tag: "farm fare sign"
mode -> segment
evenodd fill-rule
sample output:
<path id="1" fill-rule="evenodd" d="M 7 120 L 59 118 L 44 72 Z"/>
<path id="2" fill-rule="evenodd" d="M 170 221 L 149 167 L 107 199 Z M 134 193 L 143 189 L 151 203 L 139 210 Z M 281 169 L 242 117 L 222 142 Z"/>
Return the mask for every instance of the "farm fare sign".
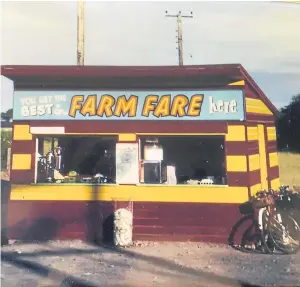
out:
<path id="1" fill-rule="evenodd" d="M 187 91 L 16 91 L 14 94 L 14 107 L 13 111 L 14 120 L 102 120 L 106 119 L 111 120 L 210 120 L 244 120 L 244 109 L 243 94 L 241 90 L 206 91 L 196 90 L 192 91 Z"/>

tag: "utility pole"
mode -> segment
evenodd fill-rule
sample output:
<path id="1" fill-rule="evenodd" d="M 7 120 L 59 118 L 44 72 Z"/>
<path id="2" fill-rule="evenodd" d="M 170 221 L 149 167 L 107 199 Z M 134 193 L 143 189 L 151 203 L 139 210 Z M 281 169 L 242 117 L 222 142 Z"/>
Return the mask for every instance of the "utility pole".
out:
<path id="1" fill-rule="evenodd" d="M 83 0 L 79 0 L 78 2 L 77 21 L 77 65 L 83 66 L 84 64 L 84 2 Z"/>
<path id="2" fill-rule="evenodd" d="M 191 12 L 191 15 L 182 15 L 180 10 L 177 15 L 172 15 L 168 14 L 168 11 L 164 11 L 166 12 L 166 17 L 176 17 L 177 19 L 177 28 L 178 36 L 177 34 L 178 42 L 178 53 L 179 65 L 182 66 L 183 64 L 183 52 L 182 35 L 182 18 L 193 18 L 193 12 Z"/>

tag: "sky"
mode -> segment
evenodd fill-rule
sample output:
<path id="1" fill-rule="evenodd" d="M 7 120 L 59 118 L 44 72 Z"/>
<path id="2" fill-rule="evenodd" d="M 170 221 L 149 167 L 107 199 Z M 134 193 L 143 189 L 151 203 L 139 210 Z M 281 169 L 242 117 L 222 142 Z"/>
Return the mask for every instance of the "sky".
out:
<path id="1" fill-rule="evenodd" d="M 174 15 L 180 10 L 184 15 L 193 12 L 194 18 L 183 20 L 183 42 L 184 64 L 189 65 L 235 63 L 241 63 L 277 108 L 287 105 L 293 95 L 300 93 L 300 5 L 288 3 L 262 2 L 215 2 L 211 1 L 175 2 L 146 1 L 134 2 L 115 2 L 85 1 L 85 65 L 179 65 L 176 47 L 176 18 L 165 18 L 165 10 Z M 76 65 L 76 45 L 77 3 L 59 1 L 33 2 L 1 1 L 1 65 Z M 1 75 L 1 112 L 12 107 L 13 83 Z"/>

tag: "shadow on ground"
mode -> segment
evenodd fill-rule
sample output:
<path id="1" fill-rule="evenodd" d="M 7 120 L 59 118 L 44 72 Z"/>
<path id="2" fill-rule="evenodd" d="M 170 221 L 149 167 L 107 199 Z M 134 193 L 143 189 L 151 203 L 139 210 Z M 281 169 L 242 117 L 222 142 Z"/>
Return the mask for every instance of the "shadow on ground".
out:
<path id="1" fill-rule="evenodd" d="M 76 255 L 81 256 L 90 254 L 110 252 L 123 255 L 129 258 L 133 257 L 137 260 L 144 261 L 153 265 L 159 268 L 159 272 L 155 274 L 158 275 L 177 277 L 182 280 L 186 277 L 186 281 L 193 279 L 199 282 L 203 281 L 205 282 L 209 281 L 215 284 L 223 284 L 229 286 L 256 286 L 250 284 L 210 273 L 179 265 L 169 260 L 153 256 L 143 255 L 128 249 L 121 249 L 106 245 L 96 246 L 94 244 L 90 250 L 69 248 L 56 250 L 46 250 L 30 252 L 20 254 L 16 252 L 11 252 L 5 251 L 1 253 L 2 263 L 8 263 L 22 269 L 26 269 L 32 273 L 55 282 L 56 286 L 100 286 L 88 281 L 77 278 L 75 276 L 67 274 L 50 267 L 46 266 L 34 261 L 37 257 L 52 256 L 59 256 Z M 137 266 L 138 271 L 148 271 L 143 269 L 142 266 Z M 131 286 L 126 281 L 122 286 Z M 119 262 L 112 262 L 117 265 Z M 111 261 L 106 263 L 111 264 Z M 107 286 L 111 286 L 109 283 Z"/>

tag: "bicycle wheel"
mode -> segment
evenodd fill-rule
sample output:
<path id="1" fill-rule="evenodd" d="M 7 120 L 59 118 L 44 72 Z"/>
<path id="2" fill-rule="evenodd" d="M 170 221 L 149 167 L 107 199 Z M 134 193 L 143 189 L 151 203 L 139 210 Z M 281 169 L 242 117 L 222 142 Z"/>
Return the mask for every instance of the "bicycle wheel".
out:
<path id="1" fill-rule="evenodd" d="M 270 237 L 269 226 L 270 218 L 271 220 L 272 216 L 270 216 L 270 212 L 266 209 L 260 209 L 259 214 L 259 225 L 261 236 L 262 242 L 264 249 L 265 253 L 269 253 L 270 254 L 274 253 L 275 249 L 272 238 Z"/>
<path id="2" fill-rule="evenodd" d="M 292 216 L 291 214 L 282 214 L 277 212 L 270 222 L 269 228 L 270 236 L 274 244 L 276 249 L 280 250 L 281 252 L 289 254 L 297 252 L 300 248 L 300 228 L 296 220 Z"/>

